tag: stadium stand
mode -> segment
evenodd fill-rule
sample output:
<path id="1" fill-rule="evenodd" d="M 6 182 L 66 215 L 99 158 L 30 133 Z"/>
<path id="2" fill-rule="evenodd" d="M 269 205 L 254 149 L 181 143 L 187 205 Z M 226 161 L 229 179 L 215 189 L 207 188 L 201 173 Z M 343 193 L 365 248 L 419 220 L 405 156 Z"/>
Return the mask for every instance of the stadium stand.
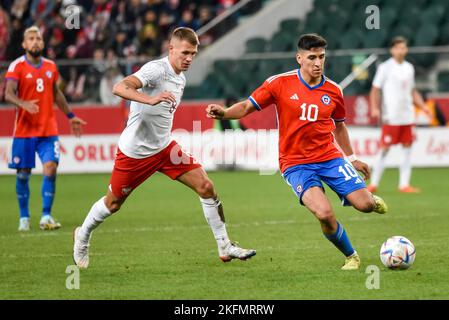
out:
<path id="1" fill-rule="evenodd" d="M 63 82 L 63 89 L 70 102 L 83 102 L 87 100 L 95 102 L 104 102 L 98 90 L 94 90 L 104 77 L 110 79 L 130 72 L 129 68 L 118 63 L 118 59 L 147 61 L 164 53 L 167 49 L 167 37 L 174 28 L 183 26 L 197 30 L 221 13 L 238 2 L 238 0 L 201 0 L 197 1 L 175 0 L 47 0 L 2 0 L 0 4 L 0 74 L 0 90 L 3 86 L 2 76 L 9 62 L 24 53 L 21 46 L 23 30 L 32 25 L 37 25 L 43 33 L 46 45 L 44 56 L 58 61 Z M 235 26 L 240 17 L 251 14 L 259 10 L 263 0 L 256 0 L 242 8 L 237 14 L 232 16 L 215 28 L 200 37 L 201 45 L 205 47 Z M 81 7 L 79 28 L 70 29 L 64 26 L 72 4 Z M 83 64 L 82 59 L 93 59 L 93 63 Z M 138 68 L 139 64 L 132 68 Z"/>
<path id="2" fill-rule="evenodd" d="M 314 9 L 307 13 L 306 18 L 302 21 L 293 17 L 280 22 L 278 31 L 269 39 L 259 37 L 246 40 L 246 53 L 291 52 L 293 57 L 296 46 L 296 40 L 300 34 L 310 32 L 321 33 L 328 41 L 329 52 L 338 49 L 357 49 L 386 48 L 390 39 L 394 36 L 399 35 L 405 36 L 409 41 L 409 45 L 414 47 L 446 45 L 449 41 L 449 2 L 434 0 L 419 0 L 413 1 L 397 0 L 393 1 L 381 0 L 314 0 Z M 245 79 L 244 72 L 238 72 L 234 66 L 240 65 L 243 60 L 216 61 L 215 66 L 209 75 L 200 86 L 186 88 L 186 96 L 193 97 L 218 98 L 221 93 L 233 90 L 235 95 L 245 96 L 250 90 L 255 88 L 270 74 L 283 72 L 297 67 L 293 59 L 269 60 L 257 60 L 249 61 L 245 59 L 247 64 L 257 66 L 250 71 L 257 75 Z M 355 67 L 353 57 L 349 56 L 328 58 L 326 75 L 340 82 Z M 435 65 L 437 58 L 437 54 L 410 54 L 409 58 L 416 65 L 418 72 L 422 69 L 428 69 Z M 380 16 L 381 28 L 368 31 L 365 26 L 367 15 L 365 11 L 368 5 L 377 5 L 380 10 Z M 371 78 L 363 78 L 355 82 L 345 91 L 349 94 L 358 94 L 367 93 L 371 84 Z M 213 84 L 208 83 L 212 79 L 217 81 Z M 214 74 L 221 74 L 215 80 Z M 245 84 L 239 84 L 239 77 Z M 373 76 L 374 72 L 369 72 L 369 77 Z M 445 79 L 445 72 L 440 76 Z M 369 71 L 375 70 L 373 65 Z M 442 85 L 440 89 L 446 86 Z"/>

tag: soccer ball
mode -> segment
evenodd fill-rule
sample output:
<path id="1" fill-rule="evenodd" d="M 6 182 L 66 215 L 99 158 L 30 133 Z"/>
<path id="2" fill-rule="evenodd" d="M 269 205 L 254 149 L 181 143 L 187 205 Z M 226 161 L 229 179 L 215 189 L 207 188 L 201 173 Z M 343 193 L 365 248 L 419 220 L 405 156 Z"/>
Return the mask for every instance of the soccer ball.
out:
<path id="1" fill-rule="evenodd" d="M 412 242 L 406 238 L 402 236 L 394 236 L 389 238 L 385 241 L 381 247 L 380 252 L 380 258 L 383 264 L 387 267 L 391 269 L 408 269 L 413 263 L 415 259 L 415 248 Z"/>

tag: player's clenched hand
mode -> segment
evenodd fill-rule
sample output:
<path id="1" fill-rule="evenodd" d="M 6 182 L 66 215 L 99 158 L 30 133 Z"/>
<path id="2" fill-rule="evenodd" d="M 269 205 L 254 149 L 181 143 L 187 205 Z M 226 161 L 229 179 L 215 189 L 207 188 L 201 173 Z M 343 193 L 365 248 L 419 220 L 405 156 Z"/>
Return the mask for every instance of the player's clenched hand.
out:
<path id="1" fill-rule="evenodd" d="M 76 117 L 75 117 L 69 120 L 69 122 L 71 127 L 71 131 L 76 137 L 80 137 L 82 133 L 82 125 L 86 125 L 88 123 L 86 122 L 80 118 Z"/>
<path id="2" fill-rule="evenodd" d="M 380 117 L 380 110 L 376 108 L 372 108 L 374 109 L 371 109 L 371 117 L 376 121 L 378 121 Z"/>
<path id="3" fill-rule="evenodd" d="M 22 102 L 20 105 L 23 109 L 32 114 L 35 114 L 39 112 L 39 107 L 36 103 L 40 100 L 37 99 L 33 99 L 35 100 L 26 101 L 22 101 Z"/>
<path id="4" fill-rule="evenodd" d="M 364 179 L 366 180 L 370 179 L 370 170 L 367 164 L 359 160 L 356 160 L 352 162 L 352 164 L 356 170 L 360 171 L 364 175 Z"/>
<path id="5" fill-rule="evenodd" d="M 177 104 L 176 98 L 172 93 L 167 91 L 163 91 L 155 96 L 150 98 L 148 102 L 148 104 L 153 105 L 155 105 L 161 102 L 166 102 L 171 104 L 172 105 L 176 105 L 176 102 Z"/>
<path id="6" fill-rule="evenodd" d="M 222 119 L 224 116 L 225 110 L 222 106 L 215 104 L 209 104 L 206 109 L 207 117 L 215 119 Z"/>

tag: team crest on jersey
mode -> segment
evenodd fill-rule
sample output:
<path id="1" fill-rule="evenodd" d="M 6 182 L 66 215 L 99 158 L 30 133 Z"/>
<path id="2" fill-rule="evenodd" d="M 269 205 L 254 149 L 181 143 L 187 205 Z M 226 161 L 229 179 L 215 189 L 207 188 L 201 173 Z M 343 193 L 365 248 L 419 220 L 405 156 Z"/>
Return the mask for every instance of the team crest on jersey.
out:
<path id="1" fill-rule="evenodd" d="M 298 185 L 296 189 L 297 192 L 300 193 L 302 192 L 302 185 Z"/>
<path id="2" fill-rule="evenodd" d="M 20 157 L 15 156 L 13 159 L 14 164 L 19 164 L 21 160 Z"/>
<path id="3" fill-rule="evenodd" d="M 52 72 L 50 71 L 46 71 L 46 76 L 49 78 L 53 77 L 52 76 Z"/>
<path id="4" fill-rule="evenodd" d="M 321 97 L 321 101 L 324 103 L 322 104 L 329 105 L 331 101 L 331 98 L 326 94 L 325 94 Z"/>

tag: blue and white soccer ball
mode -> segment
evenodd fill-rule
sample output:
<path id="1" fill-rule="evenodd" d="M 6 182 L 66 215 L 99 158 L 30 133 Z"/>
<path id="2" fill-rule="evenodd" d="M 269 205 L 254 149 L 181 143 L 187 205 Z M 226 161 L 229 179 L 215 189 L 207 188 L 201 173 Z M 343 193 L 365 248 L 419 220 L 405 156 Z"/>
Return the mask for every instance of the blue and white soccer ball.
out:
<path id="1" fill-rule="evenodd" d="M 416 253 L 415 248 L 412 242 L 406 238 L 402 236 L 394 236 L 387 239 L 383 244 L 380 250 L 380 258 L 383 264 L 387 267 L 391 269 L 408 269 L 414 262 Z"/>

